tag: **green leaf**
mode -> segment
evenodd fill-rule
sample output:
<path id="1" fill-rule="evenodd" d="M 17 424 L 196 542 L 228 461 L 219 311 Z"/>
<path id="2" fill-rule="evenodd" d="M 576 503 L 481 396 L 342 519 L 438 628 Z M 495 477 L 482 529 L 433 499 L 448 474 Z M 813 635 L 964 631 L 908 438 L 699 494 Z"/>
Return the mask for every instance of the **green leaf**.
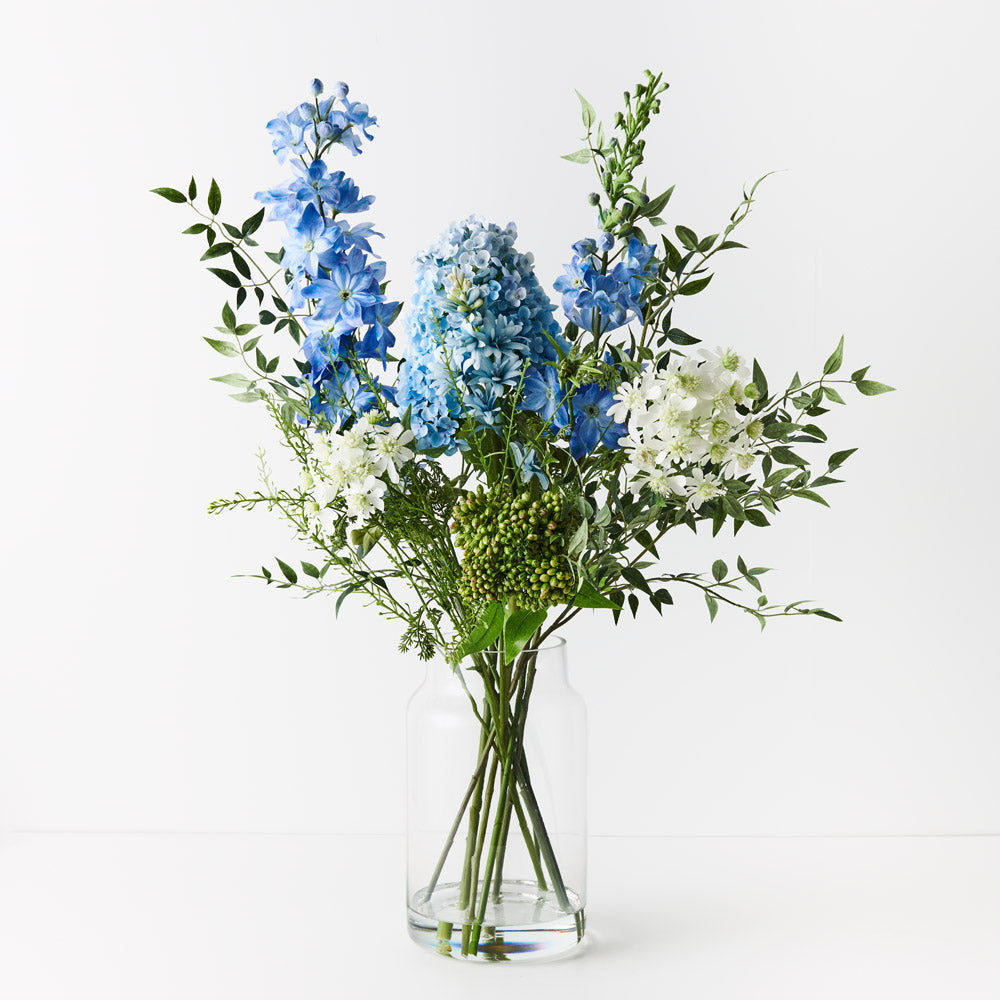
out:
<path id="1" fill-rule="evenodd" d="M 877 381 L 861 379 L 856 382 L 857 387 L 862 394 L 868 396 L 873 396 L 889 392 L 895 391 L 895 388 Z"/>
<path id="2" fill-rule="evenodd" d="M 296 572 L 287 564 L 280 559 L 276 557 L 276 561 L 282 573 L 290 583 L 295 584 L 298 578 Z"/>
<path id="3" fill-rule="evenodd" d="M 265 209 L 261 208 L 259 211 L 247 219 L 242 225 L 242 235 L 245 237 L 253 234 L 260 226 L 264 220 Z"/>
<path id="4" fill-rule="evenodd" d="M 508 618 L 504 626 L 504 643 L 506 662 L 510 663 L 523 649 L 527 643 L 544 622 L 547 616 L 547 609 L 534 610 L 517 609 Z"/>
<path id="5" fill-rule="evenodd" d="M 215 275 L 226 284 L 233 288 L 237 288 L 241 287 L 241 283 L 239 277 L 229 270 L 209 267 L 208 270 Z"/>
<path id="6" fill-rule="evenodd" d="M 248 281 L 251 277 L 251 273 L 249 265 L 240 253 L 234 247 L 231 252 L 233 264 L 237 271 Z"/>
<path id="7" fill-rule="evenodd" d="M 360 587 L 360 583 L 352 583 L 346 587 L 339 596 L 335 604 L 335 617 L 339 616 L 339 612 L 346 598 Z"/>
<path id="8" fill-rule="evenodd" d="M 217 257 L 225 257 L 233 247 L 232 243 L 221 242 L 209 247 L 201 256 L 201 260 L 211 260 Z"/>
<path id="9" fill-rule="evenodd" d="M 718 601 L 714 596 L 706 591 L 704 593 L 705 599 L 710 615 L 710 621 L 714 622 L 716 616 L 718 611 Z"/>
<path id="10" fill-rule="evenodd" d="M 850 376 L 850 380 L 856 382 L 863 379 L 870 367 L 871 366 L 867 366 L 856 371 Z"/>
<path id="11" fill-rule="evenodd" d="M 676 236 L 681 243 L 686 249 L 694 251 L 697 250 L 698 243 L 698 239 L 694 231 L 682 225 L 678 225 L 675 229 Z"/>
<path id="12" fill-rule="evenodd" d="M 173 203 L 185 203 L 187 199 L 184 194 L 175 189 L 167 187 L 153 188 L 150 193 L 154 193 Z"/>
<path id="13" fill-rule="evenodd" d="M 308 562 L 302 561 L 301 564 L 303 572 L 308 576 L 316 579 L 320 579 L 320 571 L 316 566 Z"/>
<path id="14" fill-rule="evenodd" d="M 769 522 L 762 512 L 754 508 L 745 509 L 745 516 L 747 521 L 752 524 L 759 527 L 764 527 L 769 526 Z"/>
<path id="15" fill-rule="evenodd" d="M 588 526 L 586 520 L 583 520 L 572 537 L 566 554 L 571 558 L 581 553 L 585 548 L 588 538 Z"/>
<path id="16" fill-rule="evenodd" d="M 700 342 L 699 338 L 696 338 L 677 328 L 672 328 L 667 331 L 665 336 L 672 342 L 682 346 L 689 346 Z"/>
<path id="17" fill-rule="evenodd" d="M 181 232 L 184 234 L 200 234 L 206 231 L 209 227 L 203 223 L 196 223 Z"/>
<path id="18" fill-rule="evenodd" d="M 230 374 L 212 377 L 211 380 L 236 388 L 242 389 L 252 384 L 250 379 L 245 375 L 237 373 Z"/>
<path id="19" fill-rule="evenodd" d="M 215 216 L 221 208 L 222 198 L 220 189 L 214 177 L 211 182 L 208 198 L 208 205 L 210 212 Z"/>
<path id="20" fill-rule="evenodd" d="M 221 315 L 223 323 L 226 329 L 230 331 L 235 331 L 236 328 L 235 315 L 227 300 L 222 309 Z"/>
<path id="21" fill-rule="evenodd" d="M 852 455 L 857 451 L 857 447 L 833 453 L 829 459 L 828 468 L 831 471 L 838 468 Z"/>
<path id="22" fill-rule="evenodd" d="M 590 581 L 584 578 L 577 593 L 571 602 L 573 606 L 584 608 L 599 608 L 616 609 L 617 605 L 600 593 Z"/>
<path id="23" fill-rule="evenodd" d="M 638 568 L 632 567 L 624 567 L 622 570 L 622 576 L 631 586 L 651 595 L 651 588 Z"/>
<path id="24" fill-rule="evenodd" d="M 719 246 L 718 250 L 724 250 L 738 248 L 747 249 L 746 245 L 743 244 L 736 241 L 726 240 Z"/>
<path id="25" fill-rule="evenodd" d="M 805 489 L 796 491 L 794 495 L 808 499 L 827 507 L 831 505 L 820 495 L 811 490 Z"/>
<path id="26" fill-rule="evenodd" d="M 456 647 L 455 658 L 459 660 L 482 651 L 496 642 L 502 632 L 505 616 L 505 608 L 500 602 L 493 602 L 485 610 L 482 616 L 468 637 Z"/>
<path id="27" fill-rule="evenodd" d="M 580 102 L 582 119 L 584 126 L 589 130 L 596 120 L 596 113 L 593 107 L 583 96 L 578 90 L 574 90 Z"/>
<path id="28" fill-rule="evenodd" d="M 797 455 L 788 448 L 784 447 L 773 448 L 771 454 L 775 461 L 783 465 L 792 465 L 802 467 L 807 465 L 806 461 Z"/>
<path id="29" fill-rule="evenodd" d="M 716 559 L 712 566 L 712 573 L 713 577 L 717 582 L 721 582 L 728 574 L 728 565 L 721 559 Z"/>
<path id="30" fill-rule="evenodd" d="M 845 402 L 840 393 L 831 386 L 825 385 L 822 388 L 824 395 L 833 402 L 844 405 Z"/>
<path id="31" fill-rule="evenodd" d="M 809 613 L 830 620 L 838 622 L 842 622 L 844 620 L 834 614 L 823 609 L 814 609 L 809 611 Z"/>
<path id="32" fill-rule="evenodd" d="M 197 188 L 194 176 L 192 176 L 189 183 L 188 193 L 188 197 L 190 201 L 194 201 L 197 195 Z"/>
<path id="33" fill-rule="evenodd" d="M 564 154 L 561 158 L 574 163 L 578 163 L 582 164 L 589 163 L 591 159 L 591 153 L 589 149 L 582 149 L 570 154 Z"/>
<path id="34" fill-rule="evenodd" d="M 240 355 L 238 349 L 228 342 L 205 337 L 204 339 L 214 350 L 223 355 L 229 357 L 235 357 Z"/>
<path id="35" fill-rule="evenodd" d="M 645 216 L 650 217 L 650 221 L 655 225 L 660 225 L 665 224 L 662 219 L 657 222 L 657 218 L 670 199 L 674 190 L 672 185 L 669 189 L 650 201 L 644 206 L 641 214 Z"/>
<path id="36" fill-rule="evenodd" d="M 768 394 L 768 386 L 766 378 L 757 360 L 755 358 L 753 364 L 752 376 L 754 384 L 758 390 L 761 400 L 765 399 Z"/>
<path id="37" fill-rule="evenodd" d="M 842 335 L 837 347 L 824 364 L 823 374 L 832 374 L 838 371 L 842 365 L 843 359 L 844 338 Z"/>
<path id="38" fill-rule="evenodd" d="M 238 402 L 247 403 L 253 403 L 261 400 L 263 397 L 261 393 L 255 390 L 248 390 L 248 391 L 229 395 L 230 398 Z"/>
<path id="39" fill-rule="evenodd" d="M 677 294 L 687 296 L 696 294 L 704 289 L 711 281 L 714 275 L 708 275 L 707 277 L 699 279 L 687 281 L 677 289 Z"/>

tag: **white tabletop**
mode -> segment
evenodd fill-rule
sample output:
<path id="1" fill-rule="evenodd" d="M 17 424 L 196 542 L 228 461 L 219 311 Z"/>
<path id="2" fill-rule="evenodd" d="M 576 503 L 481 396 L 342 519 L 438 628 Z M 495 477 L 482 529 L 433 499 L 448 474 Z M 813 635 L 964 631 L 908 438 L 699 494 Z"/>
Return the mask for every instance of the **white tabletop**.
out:
<path id="1" fill-rule="evenodd" d="M 297 1000 L 381 997 L 489 998 L 496 997 L 635 997 L 820 1000 L 827 998 L 997 1000 L 1000 990 L 1000 837 L 883 838 L 593 838 L 587 945 L 574 959 L 535 965 L 467 965 L 421 952 L 406 936 L 403 913 L 404 844 L 399 837 L 215 834 L 17 834 L 0 837 L 0 997 L 11 1000 Z"/>

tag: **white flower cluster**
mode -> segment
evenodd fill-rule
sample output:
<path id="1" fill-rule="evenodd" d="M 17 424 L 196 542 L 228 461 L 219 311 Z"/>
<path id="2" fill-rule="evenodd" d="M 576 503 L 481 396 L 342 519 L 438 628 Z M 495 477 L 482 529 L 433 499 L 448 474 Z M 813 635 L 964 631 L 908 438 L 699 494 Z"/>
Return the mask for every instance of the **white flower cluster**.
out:
<path id="1" fill-rule="evenodd" d="M 313 489 L 316 503 L 312 516 L 322 531 L 330 533 L 343 508 L 333 505 L 340 499 L 355 527 L 362 527 L 375 512 L 383 509 L 383 498 L 388 488 L 388 481 L 399 482 L 399 469 L 414 457 L 414 452 L 409 446 L 415 435 L 398 422 L 387 426 L 378 423 L 378 414 L 370 413 L 345 431 L 336 430 L 316 437 L 313 450 L 319 482 L 314 482 L 310 473 L 304 473 L 302 486 L 306 489 Z"/>
<path id="2" fill-rule="evenodd" d="M 621 384 L 608 413 L 616 421 L 627 422 L 628 434 L 619 440 L 628 457 L 627 473 L 635 496 L 646 486 L 664 498 L 681 498 L 692 511 L 724 491 L 724 482 L 747 473 L 756 463 L 753 441 L 761 435 L 762 425 L 750 415 L 738 413 L 737 406 L 750 406 L 758 394 L 744 361 L 731 349 L 700 350 L 701 359 L 673 357 L 664 370 L 645 369 L 633 382 Z M 720 469 L 720 474 L 704 468 L 710 463 Z"/>

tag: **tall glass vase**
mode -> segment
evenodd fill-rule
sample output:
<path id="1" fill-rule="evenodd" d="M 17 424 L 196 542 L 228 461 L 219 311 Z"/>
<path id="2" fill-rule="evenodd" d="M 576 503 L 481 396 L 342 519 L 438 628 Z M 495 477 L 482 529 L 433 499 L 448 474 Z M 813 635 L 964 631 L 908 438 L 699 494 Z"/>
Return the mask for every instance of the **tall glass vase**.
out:
<path id="1" fill-rule="evenodd" d="M 526 649 L 508 662 L 501 650 L 487 650 L 453 668 L 440 661 L 430 661 L 424 682 L 408 706 L 408 924 L 412 940 L 447 956 L 493 961 L 523 960 L 554 955 L 574 948 L 583 939 L 586 884 L 586 711 L 582 699 L 568 684 L 565 640 L 556 639 L 538 649 Z"/>

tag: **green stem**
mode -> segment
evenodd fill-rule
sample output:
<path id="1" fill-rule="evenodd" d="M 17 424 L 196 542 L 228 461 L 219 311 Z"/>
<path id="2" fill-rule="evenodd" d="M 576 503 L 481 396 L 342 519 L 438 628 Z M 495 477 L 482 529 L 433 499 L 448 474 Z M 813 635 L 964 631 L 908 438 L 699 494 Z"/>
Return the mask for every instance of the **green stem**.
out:
<path id="1" fill-rule="evenodd" d="M 483 773 L 480 771 L 475 787 L 469 811 L 469 818 L 466 842 L 465 856 L 463 862 L 459 901 L 459 909 L 465 908 L 469 902 L 471 887 L 471 868 L 475 842 L 477 834 L 483 787 Z M 487 731 L 484 724 L 481 731 L 479 747 L 479 754 L 482 755 L 487 745 Z"/>
<path id="2" fill-rule="evenodd" d="M 547 886 L 535 838 L 529 828 L 520 798 L 515 785 L 512 789 L 512 799 L 515 812 L 524 842 L 530 858 L 538 885 L 539 890 L 543 892 L 547 890 Z"/>

